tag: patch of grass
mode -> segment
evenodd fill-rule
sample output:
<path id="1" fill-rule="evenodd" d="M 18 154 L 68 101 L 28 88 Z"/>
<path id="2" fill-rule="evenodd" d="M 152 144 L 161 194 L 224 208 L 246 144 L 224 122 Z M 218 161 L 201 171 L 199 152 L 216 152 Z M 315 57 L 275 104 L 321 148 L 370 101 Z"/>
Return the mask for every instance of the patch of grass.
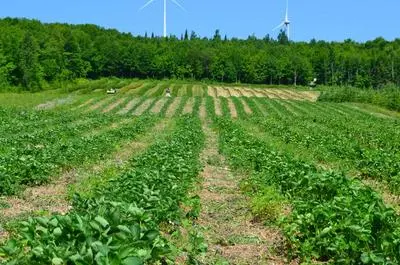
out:
<path id="1" fill-rule="evenodd" d="M 232 235 L 227 238 L 227 243 L 230 245 L 237 245 L 241 244 L 252 245 L 256 245 L 261 243 L 262 241 L 258 236 L 246 235 Z"/>
<path id="2" fill-rule="evenodd" d="M 207 164 L 213 166 L 218 167 L 222 165 L 222 161 L 219 155 L 212 155 L 207 157 L 206 162 Z"/>
<path id="3" fill-rule="evenodd" d="M 11 207 L 10 204 L 5 201 L 0 200 L 0 209 L 7 209 Z"/>
<path id="4" fill-rule="evenodd" d="M 273 187 L 269 186 L 270 187 L 264 187 L 257 195 L 252 198 L 251 203 L 251 208 L 252 212 L 257 219 L 271 223 L 275 223 L 280 217 L 282 217 L 286 202 L 284 197 Z"/>

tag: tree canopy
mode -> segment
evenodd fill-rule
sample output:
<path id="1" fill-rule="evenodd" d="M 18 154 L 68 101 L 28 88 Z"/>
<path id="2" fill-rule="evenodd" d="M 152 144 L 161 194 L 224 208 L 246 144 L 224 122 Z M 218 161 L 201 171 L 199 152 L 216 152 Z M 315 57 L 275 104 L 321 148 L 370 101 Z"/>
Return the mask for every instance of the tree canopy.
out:
<path id="1" fill-rule="evenodd" d="M 348 85 L 360 87 L 379 87 L 389 84 L 400 85 L 400 38 L 390 42 L 380 38 L 360 44 L 349 39 L 343 42 L 329 42 L 312 40 L 308 42 L 290 42 L 282 31 L 276 41 L 268 35 L 261 40 L 254 36 L 244 39 L 222 37 L 218 29 L 212 38 L 201 38 L 194 32 L 186 32 L 179 38 L 172 36 L 165 38 L 152 36 L 136 36 L 92 25 L 45 24 L 35 20 L 7 18 L 0 20 L 0 87 L 18 86 L 28 90 L 39 90 L 47 83 L 85 78 L 97 79 L 101 77 L 142 78 L 170 78 L 265 84 L 295 84 L 304 85 L 316 77 L 320 84 L 333 85 Z"/>

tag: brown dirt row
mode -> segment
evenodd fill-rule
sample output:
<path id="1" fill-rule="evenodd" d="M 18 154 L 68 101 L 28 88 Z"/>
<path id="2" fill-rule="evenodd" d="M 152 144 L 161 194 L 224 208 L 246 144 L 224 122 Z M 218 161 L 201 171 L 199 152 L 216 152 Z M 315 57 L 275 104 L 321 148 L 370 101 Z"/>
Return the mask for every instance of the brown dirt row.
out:
<path id="1" fill-rule="evenodd" d="M 221 87 L 215 87 L 217 97 L 230 97 L 229 90 L 227 88 Z"/>
<path id="2" fill-rule="evenodd" d="M 214 87 L 208 86 L 207 90 L 208 96 L 215 97 L 217 97 L 216 89 Z"/>
<path id="3" fill-rule="evenodd" d="M 86 106 L 91 104 L 94 100 L 94 98 L 91 98 L 89 99 L 82 104 L 76 107 L 76 109 L 82 108 Z"/>
<path id="4" fill-rule="evenodd" d="M 234 89 L 236 90 L 239 95 L 239 97 L 244 97 L 245 96 L 245 92 L 244 89 L 236 87 Z"/>
<path id="5" fill-rule="evenodd" d="M 291 90 L 287 89 L 283 89 L 282 91 L 287 94 L 287 95 L 291 97 L 290 99 L 295 100 L 307 100 L 307 98 L 302 94 L 301 94 L 296 91 Z"/>
<path id="6" fill-rule="evenodd" d="M 205 100 L 202 100 L 202 102 L 200 106 L 199 113 L 199 115 L 201 119 L 205 119 L 207 117 L 207 113 L 205 104 Z"/>
<path id="7" fill-rule="evenodd" d="M 243 105 L 244 109 L 247 115 L 248 114 L 252 114 L 252 110 L 251 109 L 248 105 L 246 101 L 241 97 L 239 99 Z"/>
<path id="8" fill-rule="evenodd" d="M 154 100 L 158 100 L 154 98 L 149 98 L 151 99 L 147 99 L 141 104 L 133 111 L 132 115 L 137 116 L 141 116 L 139 115 L 143 114 L 143 112 L 147 110 L 153 102 Z"/>
<path id="9" fill-rule="evenodd" d="M 194 98 L 189 98 L 186 103 L 183 110 L 183 114 L 188 114 L 193 112 L 194 100 Z"/>
<path id="10" fill-rule="evenodd" d="M 242 96 L 240 92 L 237 88 L 227 88 L 229 92 L 230 95 L 234 97 L 238 97 Z"/>
<path id="11" fill-rule="evenodd" d="M 274 94 L 269 92 L 264 90 L 265 89 L 255 89 L 255 92 L 259 95 L 261 95 L 258 97 L 262 97 L 272 99 L 279 98 Z"/>
<path id="12" fill-rule="evenodd" d="M 155 86 L 146 91 L 143 96 L 147 97 L 151 97 L 154 93 L 156 93 L 160 86 L 160 84 L 159 84 Z"/>
<path id="13" fill-rule="evenodd" d="M 156 114 L 160 112 L 162 108 L 165 104 L 167 102 L 167 98 L 164 97 L 157 101 L 155 105 L 154 105 L 150 111 L 151 113 L 155 113 Z"/>
<path id="14" fill-rule="evenodd" d="M 222 116 L 222 110 L 220 101 L 221 100 L 217 97 L 214 98 L 215 110 L 215 114 L 218 116 Z"/>
<path id="15" fill-rule="evenodd" d="M 298 91 L 297 93 L 301 94 L 304 97 L 309 100 L 314 102 L 317 101 L 319 96 L 320 96 L 320 92 L 312 91 Z"/>
<path id="16" fill-rule="evenodd" d="M 140 99 L 141 98 L 135 97 L 137 98 L 133 98 L 131 101 L 130 100 L 124 108 L 117 113 L 118 114 L 125 114 L 129 112 L 135 105 L 139 103 Z"/>
<path id="17" fill-rule="evenodd" d="M 111 104 L 102 111 L 103 113 L 107 113 L 111 111 L 123 103 L 126 99 L 127 98 L 121 98 L 119 99 L 115 102 Z"/>
<path id="18" fill-rule="evenodd" d="M 106 97 L 95 104 L 91 106 L 87 109 L 84 111 L 87 112 L 94 111 L 99 109 L 110 102 L 111 101 L 113 100 L 113 97 Z"/>
<path id="19" fill-rule="evenodd" d="M 240 88 L 240 90 L 243 96 L 248 97 L 254 97 L 256 96 L 254 92 L 250 89 L 244 88 Z"/>
<path id="20" fill-rule="evenodd" d="M 208 125 L 203 122 L 203 129 L 206 135 L 206 146 L 201 155 L 201 160 L 204 165 L 203 171 L 201 175 L 203 182 L 202 188 L 199 195 L 201 200 L 202 208 L 200 215 L 197 222 L 204 230 L 204 235 L 209 246 L 206 255 L 199 258 L 200 264 L 226 264 L 220 262 L 226 262 L 229 264 L 253 265 L 270 264 L 288 264 L 284 257 L 275 254 L 275 248 L 283 243 L 283 237 L 278 229 L 270 227 L 264 227 L 261 223 L 257 223 L 253 218 L 249 208 L 249 199 L 240 192 L 239 183 L 243 177 L 235 175 L 231 173 L 224 158 L 218 151 L 217 135 L 212 131 Z"/>
<path id="21" fill-rule="evenodd" d="M 290 98 L 288 95 L 280 90 L 276 89 L 268 89 L 264 90 L 267 95 L 270 95 L 270 98 L 275 98 L 282 99 L 286 100 Z"/>
<path id="22" fill-rule="evenodd" d="M 168 117 L 172 117 L 175 113 L 182 99 L 181 97 L 177 97 L 173 99 L 173 101 L 168 108 L 166 112 L 166 116 Z"/>
<path id="23" fill-rule="evenodd" d="M 231 117 L 233 118 L 237 118 L 238 116 L 236 108 L 231 98 L 229 96 L 228 101 L 228 106 L 230 110 Z"/>

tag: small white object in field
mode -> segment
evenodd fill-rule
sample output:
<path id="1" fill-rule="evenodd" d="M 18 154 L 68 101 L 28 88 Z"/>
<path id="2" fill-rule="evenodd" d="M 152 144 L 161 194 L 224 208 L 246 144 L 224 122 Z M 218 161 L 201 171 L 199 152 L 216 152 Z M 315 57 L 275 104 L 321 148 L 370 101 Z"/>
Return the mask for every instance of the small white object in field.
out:
<path id="1" fill-rule="evenodd" d="M 116 94 L 117 90 L 113 88 L 112 88 L 108 90 L 107 89 L 107 94 Z"/>

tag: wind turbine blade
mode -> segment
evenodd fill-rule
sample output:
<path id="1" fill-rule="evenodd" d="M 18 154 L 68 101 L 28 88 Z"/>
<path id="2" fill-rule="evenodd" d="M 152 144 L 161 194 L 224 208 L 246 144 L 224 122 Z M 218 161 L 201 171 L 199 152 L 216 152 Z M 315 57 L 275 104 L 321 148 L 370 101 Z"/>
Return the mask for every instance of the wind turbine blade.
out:
<path id="1" fill-rule="evenodd" d="M 271 31 L 274 31 L 284 26 L 284 22 L 283 22 L 280 24 Z"/>
<path id="2" fill-rule="evenodd" d="M 139 10 L 141 10 L 145 8 L 153 2 L 156 0 L 149 0 L 146 4 L 142 6 Z"/>
<path id="3" fill-rule="evenodd" d="M 186 9 L 179 3 L 175 0 L 170 0 L 184 11 L 186 12 Z"/>

